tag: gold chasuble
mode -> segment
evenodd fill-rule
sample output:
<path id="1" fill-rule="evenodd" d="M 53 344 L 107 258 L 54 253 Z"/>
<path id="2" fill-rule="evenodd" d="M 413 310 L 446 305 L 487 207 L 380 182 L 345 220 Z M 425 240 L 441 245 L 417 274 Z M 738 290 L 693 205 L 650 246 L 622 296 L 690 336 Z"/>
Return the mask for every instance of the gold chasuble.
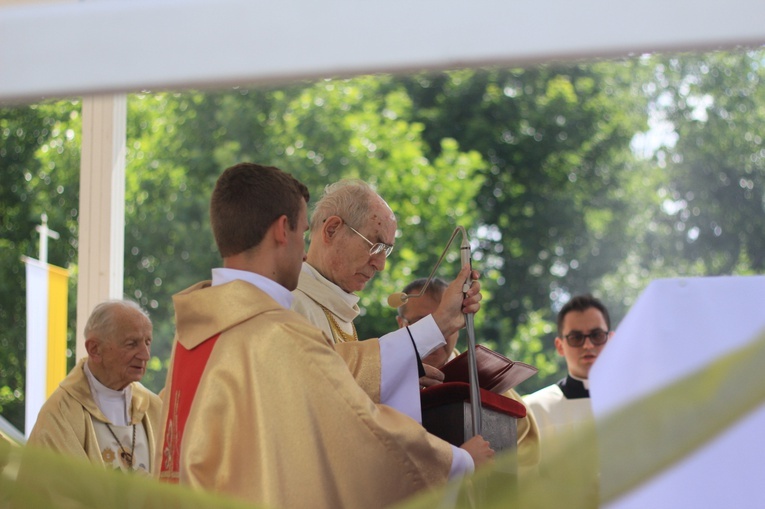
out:
<path id="1" fill-rule="evenodd" d="M 449 444 L 426 432 L 417 422 L 387 406 L 375 404 L 354 380 L 345 361 L 335 352 L 333 343 L 321 332 L 296 313 L 285 309 L 254 285 L 241 281 L 210 287 L 208 282 L 200 283 L 174 296 L 177 330 L 163 408 L 162 479 L 171 480 L 176 474 L 182 484 L 228 494 L 250 502 L 286 509 L 315 508 L 380 508 L 396 503 L 418 491 L 446 483 L 453 455 Z M 197 348 L 210 348 L 206 362 L 179 363 L 178 351 L 181 347 L 192 356 Z M 175 370 L 201 370 L 185 382 L 174 374 Z M 183 410 L 184 405 L 188 409 L 183 427 Z"/>
<path id="2" fill-rule="evenodd" d="M 345 360 L 357 382 L 376 404 L 380 402 L 380 394 L 381 376 L 378 341 L 359 341 L 353 321 L 358 315 L 360 311 L 357 304 L 358 296 L 344 292 L 341 288 L 325 278 L 308 263 L 304 261 L 297 288 L 293 293 L 293 303 L 291 309 L 305 317 L 309 322 L 323 331 L 335 344 L 335 350 Z"/>

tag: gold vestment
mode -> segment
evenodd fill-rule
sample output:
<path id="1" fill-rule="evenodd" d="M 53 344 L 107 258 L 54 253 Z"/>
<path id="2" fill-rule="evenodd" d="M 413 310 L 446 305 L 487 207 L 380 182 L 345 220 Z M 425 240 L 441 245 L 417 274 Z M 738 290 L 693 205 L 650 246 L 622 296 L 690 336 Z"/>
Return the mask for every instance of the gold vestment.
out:
<path id="1" fill-rule="evenodd" d="M 387 406 L 375 404 L 354 380 L 344 360 L 337 354 L 331 341 L 301 316 L 284 308 L 255 286 L 240 280 L 210 288 L 209 282 L 200 283 L 174 296 L 177 328 L 176 341 L 190 351 L 219 333 L 193 397 L 180 444 L 178 471 L 181 483 L 230 495 L 267 506 L 292 509 L 307 508 L 373 508 L 389 506 L 421 490 L 446 483 L 452 463 L 451 445 L 427 433 L 417 422 Z M 186 389 L 168 385 L 163 413 L 163 429 L 173 429 L 173 411 L 167 403 L 172 393 Z M 160 448 L 164 457 L 172 457 L 166 445 Z"/>
<path id="2" fill-rule="evenodd" d="M 351 296 L 322 276 L 308 263 L 304 262 L 297 287 L 293 294 L 293 303 L 291 309 L 302 315 L 312 324 L 323 331 L 335 344 L 335 351 L 344 358 L 357 382 L 376 403 L 380 403 L 381 368 L 378 341 L 345 341 L 346 336 L 354 331 L 353 320 L 359 315 L 359 308 L 355 303 L 359 297 Z M 334 327 L 339 328 L 342 332 L 335 331 Z M 329 321 L 334 319 L 334 324 Z"/>
<path id="3" fill-rule="evenodd" d="M 92 418 L 104 422 L 109 422 L 98 407 L 92 395 L 83 367 L 88 358 L 80 360 L 42 407 L 34 427 L 27 442 L 28 445 L 45 447 L 68 455 L 87 459 L 95 464 L 104 465 Z M 149 442 L 149 458 L 155 457 L 155 446 L 162 403 L 158 396 L 151 392 L 138 382 L 133 382 L 131 389 L 132 394 L 131 407 L 131 424 L 143 424 Z M 151 469 L 155 468 L 152 461 Z"/>

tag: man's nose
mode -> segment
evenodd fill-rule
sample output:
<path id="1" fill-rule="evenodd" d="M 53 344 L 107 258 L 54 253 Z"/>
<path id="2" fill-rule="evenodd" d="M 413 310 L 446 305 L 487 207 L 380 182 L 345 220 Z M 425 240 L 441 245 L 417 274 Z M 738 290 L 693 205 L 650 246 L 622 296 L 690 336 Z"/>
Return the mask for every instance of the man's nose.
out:
<path id="1" fill-rule="evenodd" d="M 138 354 L 135 356 L 139 358 L 139 359 L 148 361 L 151 357 L 151 348 L 149 344 L 144 343 L 139 350 Z"/>
<path id="2" fill-rule="evenodd" d="M 375 270 L 379 272 L 384 270 L 386 263 L 386 256 L 384 251 L 371 256 L 370 261 L 370 265 L 372 265 Z"/>

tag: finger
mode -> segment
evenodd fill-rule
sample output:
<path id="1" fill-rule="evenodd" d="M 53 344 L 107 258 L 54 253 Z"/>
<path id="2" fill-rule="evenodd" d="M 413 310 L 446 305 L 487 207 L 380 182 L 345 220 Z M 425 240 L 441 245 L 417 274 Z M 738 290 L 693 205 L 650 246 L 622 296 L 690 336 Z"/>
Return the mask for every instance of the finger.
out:
<path id="1" fill-rule="evenodd" d="M 434 379 L 426 376 L 420 378 L 419 381 L 420 386 L 424 388 L 431 387 L 435 385 L 442 384 L 443 382 L 442 380 Z"/>
<path id="2" fill-rule="evenodd" d="M 472 272 L 471 268 L 469 264 L 464 264 L 461 268 L 456 280 L 462 283 L 466 281 L 472 273 Z"/>
<path id="3" fill-rule="evenodd" d="M 466 304 L 471 304 L 475 302 L 479 302 L 483 299 L 483 295 L 480 288 L 475 289 L 471 289 L 469 294 L 465 295 L 464 300 Z"/>
<path id="4" fill-rule="evenodd" d="M 466 293 L 466 298 L 471 298 L 476 295 L 480 294 L 481 286 L 479 282 L 474 282 L 471 286 L 467 294 Z"/>
<path id="5" fill-rule="evenodd" d="M 481 306 L 480 303 L 476 303 L 472 304 L 463 306 L 462 311 L 463 313 L 467 314 L 471 314 L 475 313 L 479 311 Z"/>
<path id="6" fill-rule="evenodd" d="M 472 306 L 481 302 L 483 297 L 482 293 L 478 292 L 480 293 L 474 294 L 476 295 L 469 296 L 463 299 L 463 307 L 470 306 Z"/>
<path id="7" fill-rule="evenodd" d="M 431 365 L 423 363 L 423 367 L 425 372 L 426 377 L 439 381 L 443 381 L 445 377 L 442 371 L 435 367 Z"/>

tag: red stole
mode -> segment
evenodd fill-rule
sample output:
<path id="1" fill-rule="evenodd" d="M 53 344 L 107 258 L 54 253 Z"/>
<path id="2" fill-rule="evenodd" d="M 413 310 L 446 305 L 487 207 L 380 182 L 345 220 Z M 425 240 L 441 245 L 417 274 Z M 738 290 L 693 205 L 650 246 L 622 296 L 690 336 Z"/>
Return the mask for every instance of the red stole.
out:
<path id="1" fill-rule="evenodd" d="M 172 368 L 172 376 L 170 386 L 172 393 L 168 395 L 169 410 L 164 432 L 163 446 L 160 470 L 160 481 L 176 484 L 179 482 L 180 448 L 187 419 L 203 372 L 213 348 L 221 334 L 217 334 L 190 351 L 178 343 L 176 349 Z"/>

